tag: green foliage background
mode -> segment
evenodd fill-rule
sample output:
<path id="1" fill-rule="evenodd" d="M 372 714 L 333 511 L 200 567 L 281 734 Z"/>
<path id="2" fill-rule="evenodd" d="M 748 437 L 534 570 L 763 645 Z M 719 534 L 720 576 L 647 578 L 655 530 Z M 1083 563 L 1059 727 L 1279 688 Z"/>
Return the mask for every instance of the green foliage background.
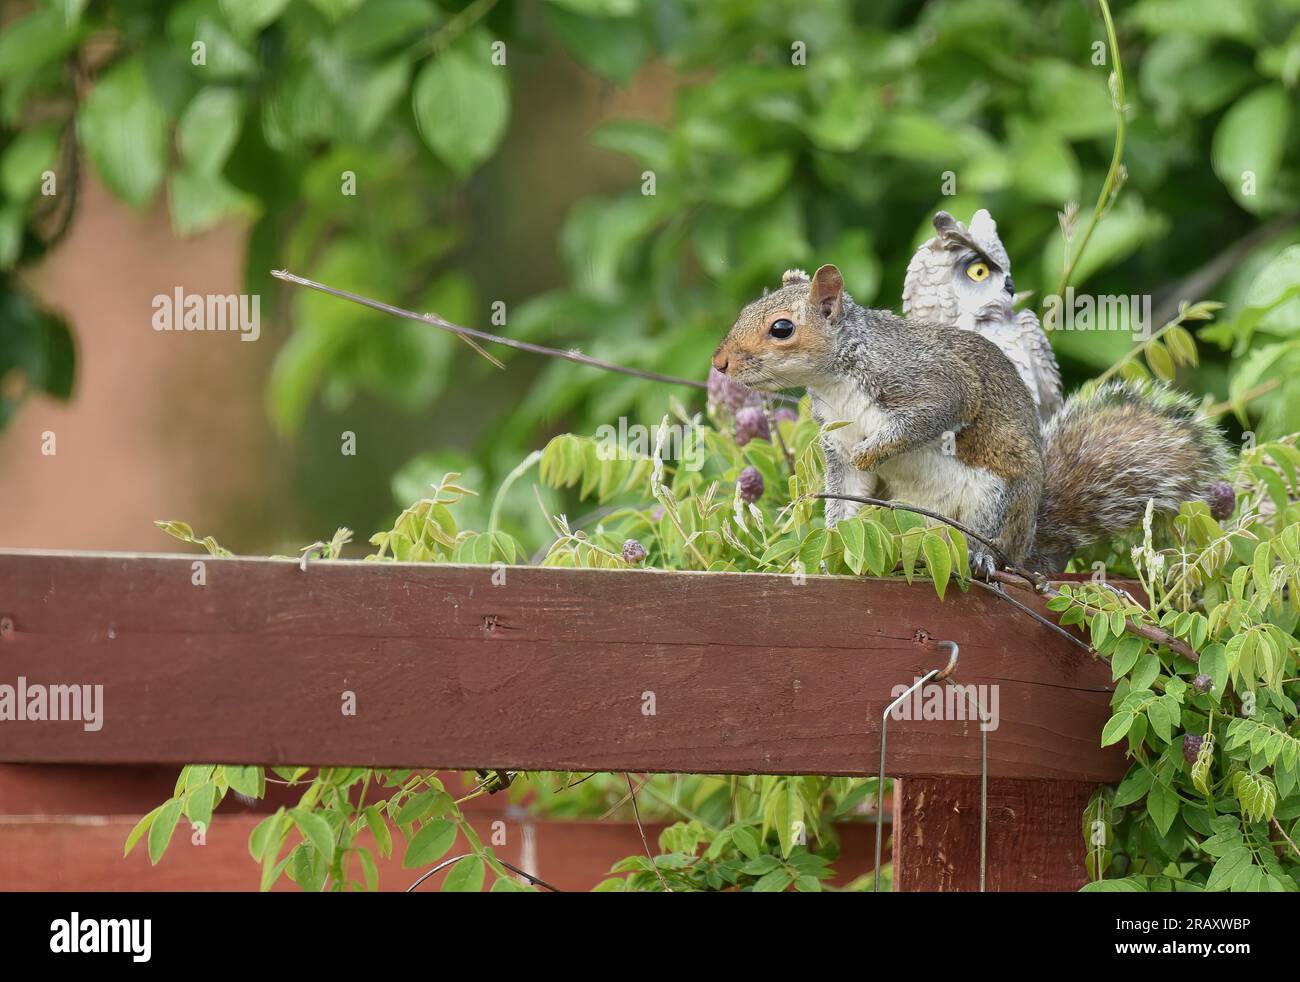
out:
<path id="1" fill-rule="evenodd" d="M 6 310 L 0 353 L 6 419 L 26 392 L 71 393 L 73 345 L 56 311 L 39 308 L 16 274 L 43 255 L 75 208 L 73 161 L 82 160 L 121 198 L 140 208 L 165 195 L 177 234 L 196 234 L 231 216 L 249 221 L 246 289 L 263 294 L 267 339 L 278 347 L 267 413 L 296 451 L 299 539 L 322 526 L 374 527 L 393 515 L 383 485 L 404 460 L 396 504 L 449 468 L 493 483 L 555 431 L 585 432 L 622 414 L 654 422 L 668 406 L 664 387 L 507 352 L 504 376 L 447 336 L 302 291 L 287 294 L 268 274 L 279 268 L 484 328 L 495 300 L 507 303 L 506 333 L 696 379 L 736 310 L 790 265 L 837 262 L 858 300 L 896 307 L 906 261 L 939 206 L 965 218 L 978 206 L 991 207 L 1013 259 L 1017 286 L 1040 298 L 1060 281 L 1063 245 L 1056 213 L 1073 199 L 1087 215 L 1109 163 L 1114 127 L 1101 18 L 1084 0 L 930 2 L 807 0 L 258 0 L 45 0 L 10 13 L 0 43 L 0 309 Z M 1117 29 L 1127 72 L 1126 183 L 1090 242 L 1073 282 L 1091 292 L 1183 299 L 1176 285 L 1243 237 L 1300 208 L 1300 128 L 1293 119 L 1300 62 L 1300 5 L 1294 0 L 1144 0 L 1116 5 Z M 1191 297 L 1226 300 L 1229 324 L 1211 334 L 1222 349 L 1179 382 L 1224 397 L 1231 381 L 1281 381 L 1241 419 L 1264 439 L 1300 428 L 1300 373 L 1296 373 L 1297 304 L 1250 329 L 1237 321 L 1256 273 L 1300 232 L 1286 221 L 1277 234 L 1245 250 Z M 1055 334 L 1067 381 L 1074 384 L 1113 364 L 1131 342 L 1126 331 Z M 372 434 L 377 465 L 343 483 L 330 477 L 340 422 Z M 625 115 L 589 128 L 591 95 L 640 81 Z M 506 504 L 507 527 L 538 532 L 527 496 Z M 64 192 L 53 200 L 38 193 L 45 169 L 58 170 Z M 1241 195 L 1241 171 L 1255 173 L 1257 194 Z M 343 172 L 356 174 L 357 196 L 340 193 Z M 946 171 L 956 175 L 957 196 L 940 194 Z M 655 195 L 642 194 L 643 171 L 654 171 Z M 506 66 L 492 65 L 493 42 L 503 42 Z M 204 43 L 205 65 L 193 65 L 195 42 Z"/>
<path id="2" fill-rule="evenodd" d="M 116 196 L 141 209 L 163 194 L 178 235 L 197 234 L 232 216 L 248 222 L 246 289 L 274 299 L 266 337 L 279 347 L 266 401 L 270 420 L 297 448 L 305 527 L 328 521 L 392 529 L 373 540 L 381 555 L 484 562 L 551 540 L 547 562 L 618 566 L 621 536 L 639 535 L 663 567 L 787 570 L 807 558 L 856 574 L 921 563 L 940 589 L 963 567 L 961 541 L 882 514 L 829 534 L 799 496 L 816 484 L 808 421 L 786 425 L 804 468 L 783 488 L 777 451 L 763 440 L 741 453 L 721 425 L 712 438 L 709 477 L 658 484 L 642 464 L 616 482 L 591 456 L 584 436 L 622 415 L 653 425 L 670 409 L 666 387 L 507 354 L 504 376 L 451 338 L 307 292 L 285 293 L 268 275 L 275 267 L 483 328 L 496 300 L 507 304 L 506 334 L 695 379 L 737 309 L 791 265 L 837 262 L 858 300 L 896 307 L 906 261 L 940 206 L 963 218 L 990 207 L 1012 257 L 1017 287 L 1040 298 L 1060 284 L 1068 247 L 1058 214 L 1078 201 L 1082 228 L 1100 188 L 1104 213 L 1071 281 L 1090 293 L 1154 295 L 1160 324 L 1185 300 L 1216 298 L 1226 305 L 1207 327 L 1204 308 L 1135 353 L 1125 330 L 1052 334 L 1068 384 L 1108 371 L 1158 374 L 1228 404 L 1251 437 L 1237 488 L 1246 501 L 1229 525 L 1186 510 L 1162 570 L 1147 550 L 1134 563 L 1152 588 L 1153 609 L 1133 609 L 1104 591 L 1066 598 L 1061 617 L 1087 625 L 1119 684 L 1106 742 L 1128 741 L 1135 769 L 1087 818 L 1106 830 L 1090 856 L 1094 876 L 1130 889 L 1295 889 L 1298 779 L 1295 729 L 1296 451 L 1282 436 L 1300 428 L 1300 128 L 1294 118 L 1300 66 L 1300 4 L 1293 0 L 1137 0 L 1114 11 L 1124 66 L 1124 180 L 1107 180 L 1117 121 L 1102 20 L 1091 3 L 994 0 L 936 3 L 750 0 L 269 0 L 50 0 L 6 14 L 0 57 L 0 423 L 31 393 L 72 394 L 74 342 L 64 322 L 23 287 L 21 272 L 57 243 L 75 209 L 76 163 L 89 165 Z M 847 813 L 874 786 L 809 778 L 698 779 L 659 790 L 667 814 L 697 813 L 670 832 L 656 861 L 631 859 L 607 888 L 815 888 L 826 873 L 822 818 Z M 271 881 L 285 871 L 308 889 L 372 880 L 355 835 L 393 823 L 406 834 L 412 868 L 446 853 L 459 827 L 473 849 L 453 885 L 512 884 L 431 775 L 334 770 L 279 774 L 308 787 L 298 808 L 269 817 L 249 847 Z M 456 470 L 472 488 L 496 488 L 526 454 L 547 445 L 541 472 L 561 505 L 611 482 L 629 498 L 593 532 L 545 524 L 527 485 L 479 502 L 440 477 Z M 183 772 L 175 795 L 133 832 L 159 858 L 181 816 L 202 820 L 227 791 L 262 792 L 262 769 L 200 765 Z M 386 461 L 352 482 L 330 478 L 340 417 L 387 432 Z M 729 493 L 742 460 L 760 468 L 769 487 L 755 541 L 728 541 Z M 1122 632 L 1125 617 L 1159 623 L 1206 652 L 1212 690 L 1188 688 L 1198 668 Z M 647 105 L 584 133 L 566 106 L 602 86 L 633 86 Z M 350 787 L 386 786 L 384 813 L 353 809 Z M 794 813 L 807 816 L 815 852 L 789 838 Z M 609 804 L 610 783 L 591 780 L 579 801 Z M 1187 758 L 1183 736 L 1209 733 L 1211 750 Z M 57 169 L 64 190 L 52 200 L 39 192 L 46 170 Z M 358 195 L 339 192 L 346 171 L 356 175 Z M 568 164 L 592 186 L 565 185 Z"/>

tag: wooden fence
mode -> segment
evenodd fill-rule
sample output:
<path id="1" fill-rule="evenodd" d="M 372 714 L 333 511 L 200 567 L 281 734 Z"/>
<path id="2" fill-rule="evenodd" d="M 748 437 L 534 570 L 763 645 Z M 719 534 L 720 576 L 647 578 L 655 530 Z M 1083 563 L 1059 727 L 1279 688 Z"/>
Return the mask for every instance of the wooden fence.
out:
<path id="1" fill-rule="evenodd" d="M 897 690 L 948 659 L 934 641 L 960 644 L 957 682 L 995 687 L 998 720 L 989 737 L 988 889 L 1075 889 L 1084 881 L 1081 813 L 1095 785 L 1120 779 L 1127 768 L 1121 749 L 1098 747 L 1111 692 L 1108 667 L 983 590 L 937 599 L 929 582 L 767 575 L 476 567 L 328 561 L 301 568 L 293 561 L 152 555 L 0 552 L 0 684 L 103 684 L 103 725 L 94 730 L 77 721 L 0 721 L 0 762 L 27 764 L 180 764 L 196 762 L 589 771 L 873 775 L 879 766 L 880 714 Z M 888 726 L 888 773 L 901 779 L 894 803 L 895 889 L 975 889 L 978 872 L 980 740 L 976 721 L 903 719 Z"/>

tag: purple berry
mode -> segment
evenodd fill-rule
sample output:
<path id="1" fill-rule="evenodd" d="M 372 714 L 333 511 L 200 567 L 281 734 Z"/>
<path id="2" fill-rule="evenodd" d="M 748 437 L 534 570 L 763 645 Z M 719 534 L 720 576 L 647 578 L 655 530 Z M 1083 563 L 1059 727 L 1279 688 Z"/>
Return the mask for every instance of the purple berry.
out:
<path id="1" fill-rule="evenodd" d="M 1207 693 L 1211 691 L 1213 687 L 1213 678 L 1207 674 L 1203 673 L 1197 675 L 1193 680 L 1192 685 L 1199 693 Z"/>
<path id="2" fill-rule="evenodd" d="M 1203 736 L 1192 734 L 1184 734 L 1182 749 L 1185 758 L 1189 764 L 1195 763 L 1204 741 Z"/>
<path id="3" fill-rule="evenodd" d="M 637 565 L 643 562 L 647 556 L 646 548 L 636 539 L 628 539 L 623 543 L 622 553 L 623 559 L 631 565 Z"/>
<path id="4" fill-rule="evenodd" d="M 1225 520 L 1231 516 L 1235 508 L 1236 500 L 1234 487 L 1227 482 L 1220 481 L 1212 484 L 1209 490 L 1208 499 L 1212 515 L 1217 520 Z"/>
<path id="5" fill-rule="evenodd" d="M 764 491 L 764 484 L 762 476 L 754 466 L 747 466 L 740 472 L 737 481 L 741 499 L 750 503 L 756 502 L 762 495 Z"/>
<path id="6" fill-rule="evenodd" d="M 707 382 L 708 403 L 711 410 L 728 416 L 733 415 L 743 407 L 761 404 L 761 396 L 755 391 L 734 381 L 728 376 L 711 367 Z"/>
<path id="7" fill-rule="evenodd" d="M 796 410 L 786 407 L 775 410 L 774 418 L 777 423 L 786 422 L 794 422 L 798 420 L 798 414 Z"/>
<path id="8" fill-rule="evenodd" d="M 752 439 L 756 437 L 766 439 L 771 435 L 766 415 L 763 409 L 757 406 L 744 406 L 735 413 L 735 441 L 738 446 L 744 446 Z"/>

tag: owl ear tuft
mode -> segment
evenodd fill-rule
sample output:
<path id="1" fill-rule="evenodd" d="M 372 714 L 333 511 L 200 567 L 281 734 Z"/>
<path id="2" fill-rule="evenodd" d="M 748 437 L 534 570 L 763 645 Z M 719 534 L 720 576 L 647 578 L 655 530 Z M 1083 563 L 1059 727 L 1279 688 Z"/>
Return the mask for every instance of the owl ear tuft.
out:
<path id="1" fill-rule="evenodd" d="M 969 227 L 971 235 L 978 240 L 985 241 L 998 240 L 998 235 L 996 223 L 987 209 L 979 209 L 972 217 Z"/>
<path id="2" fill-rule="evenodd" d="M 945 240 L 949 235 L 963 231 L 961 224 L 949 213 L 941 210 L 934 215 L 932 223 L 941 240 Z"/>
<path id="3" fill-rule="evenodd" d="M 810 283 L 810 276 L 802 269 L 793 268 L 785 271 L 782 277 L 782 286 L 789 286 L 793 284 Z"/>

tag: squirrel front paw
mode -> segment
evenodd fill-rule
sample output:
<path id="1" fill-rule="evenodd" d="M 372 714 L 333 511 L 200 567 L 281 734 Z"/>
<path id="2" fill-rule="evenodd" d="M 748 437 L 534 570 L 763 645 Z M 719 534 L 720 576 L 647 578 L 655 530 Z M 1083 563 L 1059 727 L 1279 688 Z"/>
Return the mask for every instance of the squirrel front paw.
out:
<path id="1" fill-rule="evenodd" d="M 875 468 L 882 458 L 881 450 L 875 447 L 867 449 L 857 449 L 851 457 L 851 463 L 858 471 L 869 471 Z"/>
<path id="2" fill-rule="evenodd" d="M 982 580 L 987 581 L 991 580 L 993 575 L 997 568 L 997 562 L 991 550 L 979 543 L 969 543 L 969 564 L 972 575 Z"/>
<path id="3" fill-rule="evenodd" d="M 864 440 L 854 446 L 850 459 L 854 467 L 860 471 L 871 471 L 903 449 L 902 444 L 897 441 L 868 443 Z"/>

